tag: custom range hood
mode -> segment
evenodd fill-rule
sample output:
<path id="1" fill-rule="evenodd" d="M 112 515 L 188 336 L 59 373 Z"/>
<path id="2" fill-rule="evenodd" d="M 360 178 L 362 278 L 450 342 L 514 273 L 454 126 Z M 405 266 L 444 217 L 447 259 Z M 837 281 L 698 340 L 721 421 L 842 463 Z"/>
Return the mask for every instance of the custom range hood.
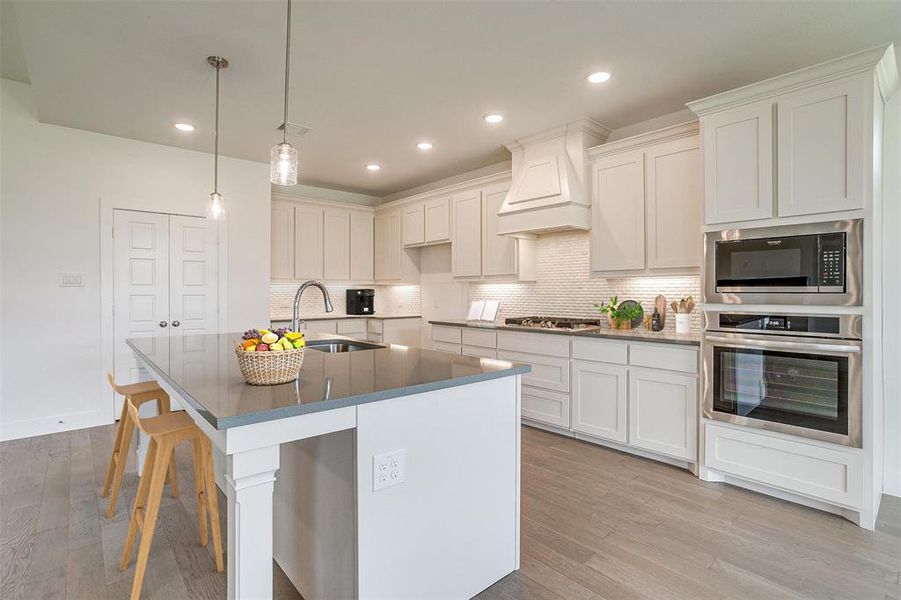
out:
<path id="1" fill-rule="evenodd" d="M 499 234 L 530 238 L 541 233 L 575 229 L 590 230 L 590 202 L 585 174 L 585 149 L 603 143 L 611 131 L 588 118 L 564 124 L 531 136 L 505 144 L 512 154 L 513 184 L 498 212 Z"/>

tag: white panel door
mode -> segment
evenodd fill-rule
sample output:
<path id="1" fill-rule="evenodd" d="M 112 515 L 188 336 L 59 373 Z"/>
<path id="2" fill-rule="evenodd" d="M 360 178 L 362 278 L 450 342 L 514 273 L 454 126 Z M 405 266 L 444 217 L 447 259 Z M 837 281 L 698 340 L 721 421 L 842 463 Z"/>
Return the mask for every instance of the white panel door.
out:
<path id="1" fill-rule="evenodd" d="M 403 208 L 403 245 L 407 246 L 422 245 L 425 241 L 424 214 L 424 205 L 420 203 Z"/>
<path id="2" fill-rule="evenodd" d="M 272 279 L 289 280 L 294 278 L 295 230 L 295 214 L 293 205 L 273 201 L 271 211 L 271 275 Z"/>
<path id="3" fill-rule="evenodd" d="M 510 236 L 498 235 L 498 212 L 506 197 L 510 187 L 509 182 L 488 187 L 484 191 L 483 208 L 482 269 L 482 274 L 486 276 L 511 275 L 517 274 L 517 239 Z"/>
<path id="4" fill-rule="evenodd" d="M 434 243 L 446 241 L 450 239 L 450 198 L 443 198 L 426 202 L 424 208 L 425 232 L 425 243 Z"/>
<path id="5" fill-rule="evenodd" d="M 375 255 L 375 277 L 376 281 L 389 280 L 400 280 L 402 275 L 402 259 L 401 218 L 399 210 L 376 215 L 374 221 Z"/>
<path id="6" fill-rule="evenodd" d="M 374 264 L 373 260 L 374 250 L 374 229 L 373 214 L 368 212 L 359 212 L 353 211 L 350 216 L 350 280 L 355 281 L 372 281 L 374 277 Z"/>
<path id="7" fill-rule="evenodd" d="M 345 281 L 350 280 L 350 212 L 346 210 L 324 209 L 323 226 L 324 233 L 323 238 L 324 249 L 323 256 L 323 274 L 325 279 Z"/>
<path id="8" fill-rule="evenodd" d="M 482 273 L 482 244 L 481 221 L 482 215 L 481 194 L 480 190 L 473 190 L 455 195 L 452 200 L 452 276 L 457 277 L 479 277 Z"/>
<path id="9" fill-rule="evenodd" d="M 647 268 L 699 268 L 701 261 L 703 196 L 701 186 L 701 162 L 698 137 L 694 136 L 652 146 L 646 150 L 647 238 Z"/>
<path id="10" fill-rule="evenodd" d="M 573 403 L 572 430 L 626 444 L 628 438 L 627 423 L 627 368 L 623 366 L 576 361 L 572 361 L 572 399 Z"/>
<path id="11" fill-rule="evenodd" d="M 645 191 L 644 152 L 634 151 L 599 159 L 591 164 L 592 198 L 590 245 L 590 262 L 592 271 L 640 270 L 645 268 Z"/>
<path id="12" fill-rule="evenodd" d="M 864 127 L 866 116 L 864 109 L 865 81 L 872 78 L 851 78 L 830 85 L 818 86 L 810 91 L 793 94 L 779 99 L 777 108 L 778 128 L 778 216 L 814 214 L 833 211 L 863 208 L 865 194 L 864 173 L 865 158 Z"/>
<path id="13" fill-rule="evenodd" d="M 701 123 L 704 140 L 705 206 L 705 222 L 711 224 L 767 218 L 773 216 L 773 126 L 772 103 L 768 100 L 718 113 L 702 118 Z"/>
<path id="14" fill-rule="evenodd" d="M 131 350 L 125 343 L 125 338 L 141 338 L 140 343 L 143 352 L 157 363 L 168 364 L 169 300 L 169 216 L 164 214 L 119 210 L 114 210 L 114 331 L 114 371 L 117 382 L 126 383 L 154 379 L 151 373 L 140 367 Z M 124 399 L 117 394 L 115 412 L 118 417 Z"/>
<path id="15" fill-rule="evenodd" d="M 298 205 L 295 209 L 295 246 L 294 277 L 299 280 L 318 279 L 323 278 L 323 209 L 318 207 Z"/>
<path id="16" fill-rule="evenodd" d="M 688 461 L 695 461 L 698 393 L 697 377 L 649 369 L 631 368 L 629 375 L 629 443 L 634 446 Z"/>
<path id="17" fill-rule="evenodd" d="M 201 334 L 218 332 L 218 257 L 217 222 L 204 218 L 172 215 L 169 219 L 169 305 L 170 335 L 195 336 Z"/>

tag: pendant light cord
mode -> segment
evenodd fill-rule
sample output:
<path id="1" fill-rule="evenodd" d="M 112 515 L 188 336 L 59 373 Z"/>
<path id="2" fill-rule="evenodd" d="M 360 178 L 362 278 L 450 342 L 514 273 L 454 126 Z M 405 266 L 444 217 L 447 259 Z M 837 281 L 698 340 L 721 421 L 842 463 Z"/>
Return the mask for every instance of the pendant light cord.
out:
<path id="1" fill-rule="evenodd" d="M 216 97 L 214 123 L 214 193 L 218 193 L 218 150 L 219 128 L 219 98 L 220 78 L 221 64 L 217 63 L 216 66 Z"/>
<path id="2" fill-rule="evenodd" d="M 290 63 L 291 27 L 292 0 L 287 0 L 286 33 L 285 75 L 284 98 L 283 133 L 283 143 L 286 143 L 286 138 L 288 119 L 289 91 Z"/>

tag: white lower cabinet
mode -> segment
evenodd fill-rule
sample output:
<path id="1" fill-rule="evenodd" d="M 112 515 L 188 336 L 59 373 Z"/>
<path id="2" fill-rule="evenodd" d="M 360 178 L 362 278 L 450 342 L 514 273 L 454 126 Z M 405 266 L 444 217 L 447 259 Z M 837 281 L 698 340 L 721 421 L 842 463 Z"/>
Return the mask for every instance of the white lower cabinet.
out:
<path id="1" fill-rule="evenodd" d="M 434 340 L 432 342 L 432 349 L 437 351 L 448 352 L 454 354 L 462 354 L 462 345 Z"/>
<path id="2" fill-rule="evenodd" d="M 476 346 L 462 345 L 462 354 L 468 356 L 497 359 L 497 351 L 493 348 L 489 348 Z"/>
<path id="3" fill-rule="evenodd" d="M 635 447 L 690 461 L 695 461 L 698 391 L 697 377 L 654 369 L 632 368 L 629 374 L 629 444 Z"/>
<path id="4" fill-rule="evenodd" d="M 569 359 L 558 357 L 499 350 L 497 354 L 498 359 L 514 361 L 531 365 L 531 372 L 522 375 L 522 384 L 537 387 L 553 391 L 568 393 L 570 388 Z"/>
<path id="5" fill-rule="evenodd" d="M 521 411 L 524 418 L 564 428 L 570 428 L 570 398 L 569 394 L 555 392 L 527 385 L 521 385 Z"/>
<path id="6" fill-rule="evenodd" d="M 626 443 L 628 438 L 627 421 L 628 400 L 627 395 L 628 370 L 626 366 L 578 361 L 572 361 L 572 430 L 621 443 Z"/>

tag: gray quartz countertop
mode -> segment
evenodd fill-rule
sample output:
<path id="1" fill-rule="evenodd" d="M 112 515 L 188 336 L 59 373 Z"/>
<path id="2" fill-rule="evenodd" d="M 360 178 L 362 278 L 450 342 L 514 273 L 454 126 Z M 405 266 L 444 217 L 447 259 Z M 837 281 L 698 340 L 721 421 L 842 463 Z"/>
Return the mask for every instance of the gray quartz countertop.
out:
<path id="1" fill-rule="evenodd" d="M 200 335 L 126 339 L 127 343 L 158 377 L 174 389 L 217 429 L 223 429 L 442 389 L 530 372 L 530 366 L 509 361 L 460 356 L 448 353 L 395 345 L 385 345 L 377 349 L 331 354 L 307 348 L 299 377 L 295 382 L 271 386 L 247 385 L 240 371 L 234 349 L 241 333 Z M 352 340 L 343 335 L 307 333 L 308 344 L 321 340 Z"/>
<path id="2" fill-rule="evenodd" d="M 476 322 L 461 320 L 433 320 L 428 322 L 433 325 L 498 330 L 522 331 L 553 335 L 563 335 L 584 337 L 617 339 L 629 341 L 655 342 L 684 345 L 699 346 L 701 341 L 701 333 L 676 334 L 673 330 L 667 330 L 656 332 L 644 329 L 635 329 L 621 330 L 602 326 L 598 329 L 579 330 L 573 331 L 544 329 L 540 328 L 515 325 L 503 325 L 494 323 Z"/>
<path id="3" fill-rule="evenodd" d="M 310 317 L 302 317 L 302 321 L 340 320 L 341 319 L 380 319 L 384 320 L 393 319 L 421 318 L 421 315 L 415 314 L 396 314 L 386 313 L 384 314 L 358 315 L 339 314 L 333 315 L 321 315 Z M 270 322 L 292 321 L 292 316 L 290 313 L 286 314 L 271 314 Z"/>

